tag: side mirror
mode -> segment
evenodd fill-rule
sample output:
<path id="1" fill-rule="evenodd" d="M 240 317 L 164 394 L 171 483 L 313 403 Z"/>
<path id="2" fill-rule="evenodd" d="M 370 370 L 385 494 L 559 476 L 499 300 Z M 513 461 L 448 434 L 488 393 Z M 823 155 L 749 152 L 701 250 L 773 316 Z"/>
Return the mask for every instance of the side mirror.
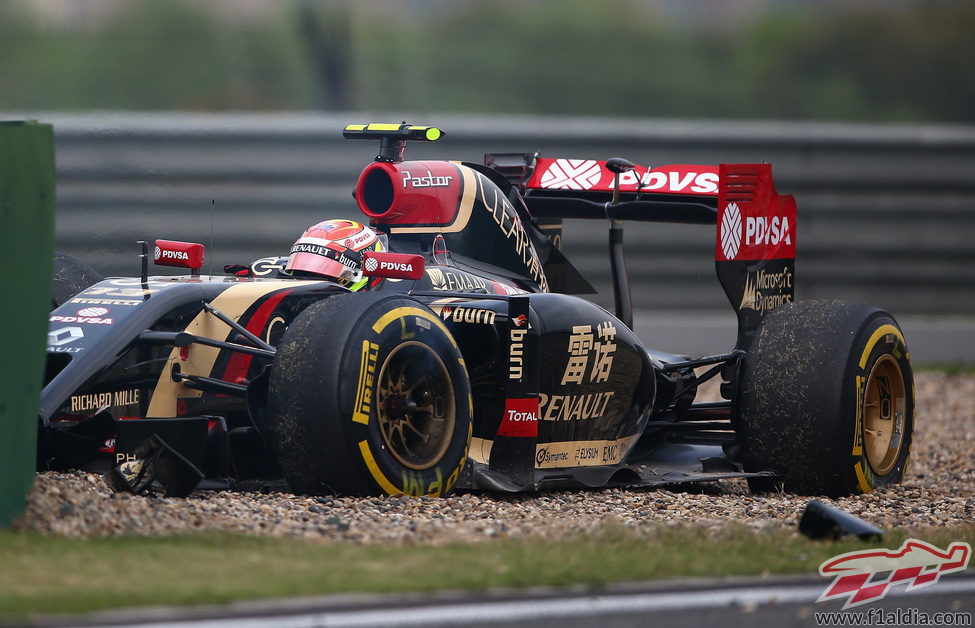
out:
<path id="1" fill-rule="evenodd" d="M 363 257 L 363 274 L 367 276 L 400 279 L 420 279 L 424 274 L 425 266 L 424 259 L 421 255 L 365 251 Z"/>
<path id="2" fill-rule="evenodd" d="M 196 273 L 203 265 L 205 251 L 203 244 L 164 240 L 156 240 L 153 255 L 153 260 L 155 265 L 189 268 Z"/>

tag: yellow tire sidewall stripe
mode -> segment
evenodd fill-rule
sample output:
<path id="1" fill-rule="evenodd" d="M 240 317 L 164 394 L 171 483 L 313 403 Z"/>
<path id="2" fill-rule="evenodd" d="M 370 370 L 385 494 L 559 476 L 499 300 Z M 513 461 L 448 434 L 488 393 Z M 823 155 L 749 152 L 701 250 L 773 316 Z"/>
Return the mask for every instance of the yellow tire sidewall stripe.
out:
<path id="1" fill-rule="evenodd" d="M 900 330 L 892 324 L 884 324 L 877 328 L 872 334 L 865 346 L 859 361 L 859 366 L 862 371 L 866 371 L 867 361 L 880 339 L 887 335 L 894 335 L 902 346 L 906 345 Z M 854 470 L 860 488 L 863 493 L 869 493 L 874 489 L 867 477 L 864 467 L 863 458 L 855 463 Z M 856 399 L 858 404 L 862 401 L 861 395 L 857 394 Z M 859 390 L 860 375 L 857 375 L 857 390 Z M 862 420 L 858 424 L 857 428 L 861 430 L 863 425 Z M 858 415 L 863 412 L 859 406 L 856 410 Z M 863 377 L 865 386 L 869 374 Z M 862 446 L 859 452 L 862 456 Z M 854 449 L 854 454 L 859 453 Z"/>
<path id="2" fill-rule="evenodd" d="M 381 316 L 371 327 L 372 331 L 376 334 L 380 334 L 391 324 L 399 321 L 408 316 L 416 316 L 430 322 L 440 329 L 449 340 L 454 347 L 459 349 L 453 337 L 442 321 L 430 312 L 414 306 L 402 306 L 390 310 Z M 361 440 L 358 444 L 359 450 L 368 470 L 381 489 L 391 495 L 404 493 L 401 489 L 396 487 L 383 473 L 377 463 L 366 440 Z M 377 380 L 380 374 L 376 373 Z M 460 364 L 463 368 L 463 360 Z M 469 408 L 472 412 L 472 404 Z"/>

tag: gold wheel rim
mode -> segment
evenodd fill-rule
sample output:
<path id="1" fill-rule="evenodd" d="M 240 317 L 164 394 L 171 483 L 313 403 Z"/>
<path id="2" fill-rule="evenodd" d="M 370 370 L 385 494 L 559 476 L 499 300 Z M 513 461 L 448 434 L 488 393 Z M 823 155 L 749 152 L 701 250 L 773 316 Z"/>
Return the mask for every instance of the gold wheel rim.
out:
<path id="1" fill-rule="evenodd" d="M 876 474 L 882 476 L 891 472 L 898 461 L 903 443 L 904 425 L 906 418 L 906 386 L 899 363 L 890 355 L 884 355 L 874 365 L 868 377 L 863 402 L 863 439 L 868 463 Z"/>
<path id="2" fill-rule="evenodd" d="M 397 346 L 387 357 L 380 371 L 377 389 L 377 413 L 381 433 L 388 450 L 398 462 L 409 469 L 424 470 L 435 466 L 443 457 L 451 443 L 456 420 L 452 381 L 445 365 L 438 355 L 426 345 L 413 340 Z"/>

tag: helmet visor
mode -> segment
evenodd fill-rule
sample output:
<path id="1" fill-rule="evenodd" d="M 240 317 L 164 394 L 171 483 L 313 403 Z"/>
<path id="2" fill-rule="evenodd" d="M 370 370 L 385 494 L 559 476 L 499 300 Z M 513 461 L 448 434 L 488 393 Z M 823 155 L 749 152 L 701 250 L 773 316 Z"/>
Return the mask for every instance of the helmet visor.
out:
<path id="1" fill-rule="evenodd" d="M 340 251 L 335 249 L 333 244 L 319 238 L 306 237 L 298 240 L 292 248 L 290 257 L 286 267 L 286 271 L 299 271 L 317 274 L 343 280 L 353 279 L 359 274 L 361 266 L 361 254 L 350 250 Z"/>
<path id="2" fill-rule="evenodd" d="M 334 278 L 344 278 L 353 274 L 353 271 L 342 264 L 332 259 L 314 253 L 302 252 L 298 252 L 291 255 L 286 266 L 287 271 L 299 271 L 317 274 Z"/>

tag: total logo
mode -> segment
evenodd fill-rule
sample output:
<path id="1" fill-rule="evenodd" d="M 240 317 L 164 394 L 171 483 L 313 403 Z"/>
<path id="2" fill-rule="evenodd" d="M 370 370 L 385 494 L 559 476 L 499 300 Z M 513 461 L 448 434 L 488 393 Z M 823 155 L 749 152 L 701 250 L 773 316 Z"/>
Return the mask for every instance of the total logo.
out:
<path id="1" fill-rule="evenodd" d="M 772 216 L 747 216 L 743 218 L 742 213 L 737 203 L 732 202 L 727 205 L 722 215 L 720 227 L 720 245 L 725 258 L 732 260 L 736 259 L 743 247 L 774 247 L 782 244 L 792 246 L 791 227 L 788 217 Z M 759 259 L 768 258 L 763 255 Z"/>
<path id="2" fill-rule="evenodd" d="M 506 398 L 504 413 L 498 432 L 498 436 L 519 437 L 536 437 L 538 432 L 539 403 L 537 398 Z"/>

